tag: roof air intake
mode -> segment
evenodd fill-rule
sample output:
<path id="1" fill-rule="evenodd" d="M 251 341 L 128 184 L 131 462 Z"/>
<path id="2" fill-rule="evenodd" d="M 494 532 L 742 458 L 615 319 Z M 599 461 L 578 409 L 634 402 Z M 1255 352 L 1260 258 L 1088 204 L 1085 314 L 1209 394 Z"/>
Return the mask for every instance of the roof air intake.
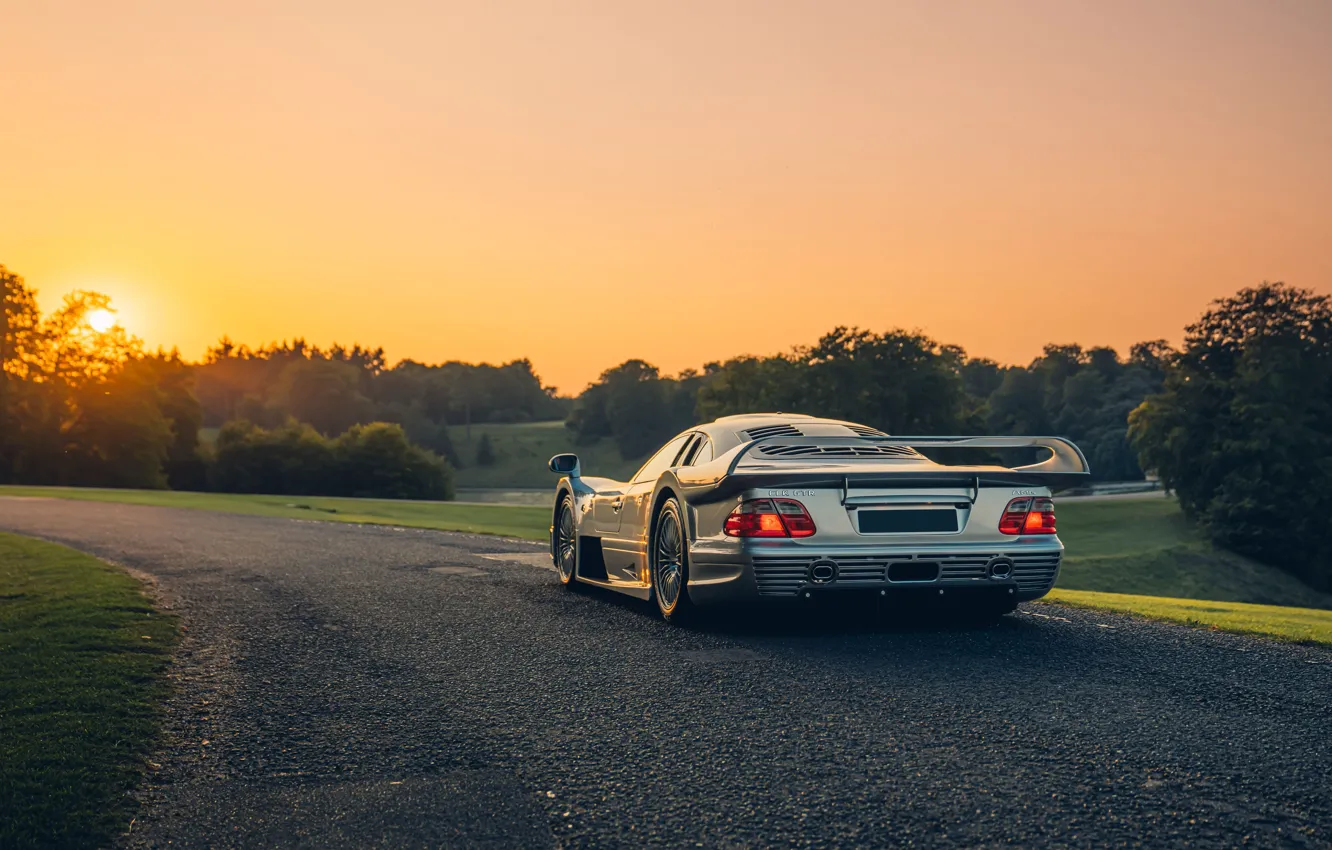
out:
<path id="1" fill-rule="evenodd" d="M 877 444 L 824 446 L 816 445 L 791 445 L 771 444 L 757 446 L 758 451 L 766 455 L 776 457 L 807 457 L 814 456 L 826 458 L 856 458 L 860 457 L 883 458 L 887 457 L 910 458 L 922 457 L 916 451 L 906 446 Z"/>
<path id="2" fill-rule="evenodd" d="M 848 425 L 847 427 L 861 437 L 887 437 L 887 434 L 879 430 L 870 427 L 859 425 Z"/>
<path id="3" fill-rule="evenodd" d="M 789 424 L 784 423 L 767 426 L 761 426 L 745 430 L 741 432 L 752 440 L 780 436 L 791 436 L 796 437 L 803 436 L 803 432 Z"/>

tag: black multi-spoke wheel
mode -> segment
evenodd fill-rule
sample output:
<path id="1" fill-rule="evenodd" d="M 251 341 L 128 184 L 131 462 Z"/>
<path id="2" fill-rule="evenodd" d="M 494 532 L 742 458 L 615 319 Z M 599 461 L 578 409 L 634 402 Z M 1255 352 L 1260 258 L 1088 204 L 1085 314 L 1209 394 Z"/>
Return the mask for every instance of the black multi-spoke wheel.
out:
<path id="1" fill-rule="evenodd" d="M 573 587 L 576 561 L 576 541 L 572 498 L 566 494 L 561 500 L 556 513 L 552 556 L 561 584 Z"/>
<path id="2" fill-rule="evenodd" d="M 687 587 L 688 573 L 687 549 L 681 511 L 678 501 L 671 497 L 662 504 L 655 523 L 651 549 L 651 571 L 653 596 L 664 618 L 673 622 L 683 619 L 691 610 Z"/>

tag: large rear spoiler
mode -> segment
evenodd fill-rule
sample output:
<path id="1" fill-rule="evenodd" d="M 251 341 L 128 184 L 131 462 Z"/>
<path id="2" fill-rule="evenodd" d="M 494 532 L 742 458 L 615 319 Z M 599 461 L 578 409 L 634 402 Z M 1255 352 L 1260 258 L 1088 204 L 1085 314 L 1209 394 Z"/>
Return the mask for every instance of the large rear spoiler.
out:
<path id="1" fill-rule="evenodd" d="M 953 484 L 972 487 L 1037 485 L 1063 489 L 1083 482 L 1091 473 L 1083 452 L 1068 439 L 1057 437 L 997 436 L 977 437 L 947 436 L 832 437 L 776 436 L 753 440 L 703 466 L 677 470 L 677 477 L 690 502 L 716 501 L 755 487 L 832 486 L 878 486 L 905 487 Z M 1050 452 L 1049 457 L 1032 464 L 1013 467 L 998 465 L 944 465 L 913 457 L 885 457 L 828 454 L 817 458 L 780 456 L 757 459 L 752 452 L 766 445 L 794 445 L 815 447 L 898 446 L 913 449 L 971 449 L 975 450 L 1042 449 Z"/>

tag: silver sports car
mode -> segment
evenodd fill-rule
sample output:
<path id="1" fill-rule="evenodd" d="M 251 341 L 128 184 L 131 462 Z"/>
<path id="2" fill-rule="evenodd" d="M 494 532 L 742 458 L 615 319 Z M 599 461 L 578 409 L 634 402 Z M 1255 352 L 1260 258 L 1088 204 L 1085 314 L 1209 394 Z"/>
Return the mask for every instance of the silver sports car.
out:
<path id="1" fill-rule="evenodd" d="M 582 476 L 577 455 L 563 453 L 550 459 L 551 470 L 562 475 L 557 486 L 550 537 L 551 554 L 562 584 L 582 582 L 653 600 L 666 620 L 679 620 L 698 607 L 860 590 L 887 595 L 913 591 L 955 598 L 995 617 L 1008 612 L 1019 602 L 1045 596 L 1056 579 L 1064 546 L 1057 537 L 1051 487 L 1079 483 L 1090 473 L 1082 452 L 1067 439 L 1042 437 L 894 437 L 855 423 L 780 413 L 731 416 L 690 429 L 667 442 L 628 482 Z M 1029 465 L 942 465 L 920 453 L 934 449 L 1035 450 L 1046 457 Z"/>

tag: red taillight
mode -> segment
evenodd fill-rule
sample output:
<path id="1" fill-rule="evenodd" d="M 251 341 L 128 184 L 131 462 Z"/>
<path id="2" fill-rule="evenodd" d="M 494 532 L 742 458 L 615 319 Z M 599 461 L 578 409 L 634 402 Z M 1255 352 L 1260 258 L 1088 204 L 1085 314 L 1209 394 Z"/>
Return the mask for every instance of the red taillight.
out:
<path id="1" fill-rule="evenodd" d="M 1056 534 L 1056 524 L 1053 501 L 1045 497 L 1021 497 L 1010 500 L 998 525 L 1001 533 L 1012 535 L 1027 534 Z"/>
<path id="2" fill-rule="evenodd" d="M 738 537 L 807 537 L 816 533 L 816 527 L 806 508 L 800 502 L 789 499 L 762 499 L 747 501 L 738 506 L 725 520 L 723 530 L 726 535 Z"/>

